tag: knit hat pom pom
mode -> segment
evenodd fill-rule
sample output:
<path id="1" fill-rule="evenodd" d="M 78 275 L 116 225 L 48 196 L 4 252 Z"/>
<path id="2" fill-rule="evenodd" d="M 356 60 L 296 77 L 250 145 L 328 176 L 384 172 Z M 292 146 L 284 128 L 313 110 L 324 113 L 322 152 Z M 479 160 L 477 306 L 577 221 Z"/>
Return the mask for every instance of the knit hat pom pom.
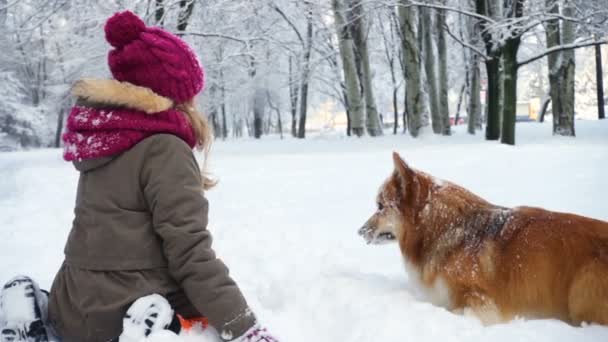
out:
<path id="1" fill-rule="evenodd" d="M 116 48 L 121 48 L 130 43 L 139 37 L 140 33 L 146 29 L 145 23 L 131 11 L 123 11 L 115 14 L 106 21 L 105 30 L 106 39 L 110 44 Z"/>

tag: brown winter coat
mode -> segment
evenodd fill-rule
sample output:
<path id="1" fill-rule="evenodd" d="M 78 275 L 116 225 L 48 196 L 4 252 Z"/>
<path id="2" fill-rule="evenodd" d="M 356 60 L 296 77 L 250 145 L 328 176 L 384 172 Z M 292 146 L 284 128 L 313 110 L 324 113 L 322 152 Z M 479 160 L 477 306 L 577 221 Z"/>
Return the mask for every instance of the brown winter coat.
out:
<path id="1" fill-rule="evenodd" d="M 230 332 L 236 338 L 253 325 L 255 319 L 249 310 L 246 302 L 223 262 L 217 258 L 211 247 L 212 237 L 207 229 L 208 202 L 201 193 L 201 174 L 192 150 L 178 136 L 159 134 L 145 139 L 129 150 L 115 157 L 87 160 L 73 163 L 80 172 L 73 225 L 65 249 L 65 260 L 54 281 L 50 295 L 49 314 L 52 325 L 65 342 L 106 341 L 119 335 L 122 328 L 122 317 L 132 302 L 145 295 L 156 293 L 166 296 L 178 314 L 188 317 L 204 315 L 217 330 Z M 126 104 L 131 108 L 139 109 L 154 100 L 155 93 L 148 96 L 132 96 L 140 101 Z M 113 105 L 112 99 L 104 98 L 100 92 L 85 97 L 90 101 Z"/>

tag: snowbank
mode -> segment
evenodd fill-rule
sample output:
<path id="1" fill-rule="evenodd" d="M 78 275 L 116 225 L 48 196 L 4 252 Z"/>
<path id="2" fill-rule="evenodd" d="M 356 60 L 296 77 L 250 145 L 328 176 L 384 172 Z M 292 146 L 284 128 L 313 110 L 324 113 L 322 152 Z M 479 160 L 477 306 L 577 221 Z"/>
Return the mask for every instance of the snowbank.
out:
<path id="1" fill-rule="evenodd" d="M 433 175 L 459 183 L 495 203 L 508 206 L 526 204 L 608 220 L 608 122 L 577 121 L 577 139 L 552 137 L 550 124 L 518 124 L 518 146 L 514 147 L 484 141 L 482 135 L 468 136 L 460 126 L 453 137 L 428 136 L 415 140 L 405 136 L 353 139 L 336 136 L 317 136 L 305 141 L 268 138 L 261 141 L 242 140 L 215 143 L 210 168 L 221 179 L 218 187 L 207 194 L 210 200 L 210 228 L 215 236 L 215 249 L 227 264 L 261 321 L 283 341 L 357 342 L 380 341 L 608 341 L 608 328 L 597 326 L 573 327 L 556 320 L 519 320 L 485 328 L 476 318 L 454 314 L 426 302 L 418 290 L 411 285 L 404 271 L 397 246 L 367 246 L 355 232 L 373 212 L 376 190 L 392 170 L 391 151 L 396 150 L 412 165 Z M 62 250 L 71 222 L 77 174 L 70 165 L 62 161 L 59 150 L 0 153 L 0 233 L 1 283 L 19 273 L 31 274 L 47 289 L 62 260 Z M 211 337 L 179 337 L 180 341 L 213 341 Z M 171 341 L 160 336 L 153 341 Z"/>

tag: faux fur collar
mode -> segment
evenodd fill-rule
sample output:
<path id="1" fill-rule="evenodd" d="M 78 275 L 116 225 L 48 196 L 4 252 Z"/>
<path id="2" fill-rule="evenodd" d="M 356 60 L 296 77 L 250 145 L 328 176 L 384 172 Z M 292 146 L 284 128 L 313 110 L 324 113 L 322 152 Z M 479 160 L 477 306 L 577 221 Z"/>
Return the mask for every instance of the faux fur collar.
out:
<path id="1" fill-rule="evenodd" d="M 120 82 L 116 80 L 106 79 L 83 79 L 76 82 L 72 88 L 72 94 L 80 100 L 101 105 L 124 107 L 142 111 L 148 114 L 151 114 L 165 111 L 173 107 L 173 100 L 154 93 L 151 89 L 131 84 L 127 82 Z"/>

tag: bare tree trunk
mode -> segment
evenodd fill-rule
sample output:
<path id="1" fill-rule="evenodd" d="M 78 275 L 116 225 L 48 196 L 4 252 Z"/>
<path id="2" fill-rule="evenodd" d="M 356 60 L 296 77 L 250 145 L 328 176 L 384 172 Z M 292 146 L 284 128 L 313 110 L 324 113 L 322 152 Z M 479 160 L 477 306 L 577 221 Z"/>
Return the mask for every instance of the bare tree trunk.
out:
<path id="1" fill-rule="evenodd" d="M 307 26 L 306 45 L 306 49 L 304 54 L 301 91 L 300 104 L 300 114 L 298 126 L 298 138 L 302 139 L 305 138 L 306 128 L 307 111 L 308 103 L 307 104 L 310 75 L 310 62 L 313 40 L 313 6 L 312 2 L 307 4 L 308 5 Z"/>
<path id="2" fill-rule="evenodd" d="M 502 143 L 511 145 L 515 145 L 515 131 L 516 121 L 517 99 L 517 80 L 518 72 L 517 55 L 520 43 L 520 37 L 507 39 L 504 49 L 503 55 L 504 67 L 504 78 L 503 82 L 504 86 L 504 93 L 503 116 L 501 140 Z"/>
<path id="3" fill-rule="evenodd" d="M 559 92 L 560 90 L 560 79 L 559 75 L 561 67 L 561 63 L 559 63 L 559 52 L 547 55 L 548 61 L 550 92 L 553 121 L 553 129 L 554 135 L 557 130 L 559 121 L 559 117 L 563 111 L 562 100 Z M 547 49 L 560 45 L 560 28 L 558 19 L 551 20 L 548 20 L 545 25 Z M 559 8 L 556 0 L 546 0 L 545 4 L 550 13 L 555 14 L 559 14 Z"/>
<path id="4" fill-rule="evenodd" d="M 392 96 L 393 116 L 394 120 L 393 125 L 393 134 L 396 135 L 399 127 L 399 113 L 398 94 L 400 85 L 397 81 L 397 75 L 395 69 L 396 60 L 395 43 L 396 42 L 395 35 L 396 23 L 394 8 L 389 8 L 387 17 L 389 25 L 388 32 L 389 30 L 388 37 L 383 23 L 385 19 L 383 16 L 379 15 L 378 20 L 383 39 L 384 47 L 384 53 L 390 72 L 393 89 Z"/>
<path id="5" fill-rule="evenodd" d="M 555 133 L 559 135 L 570 136 L 575 136 L 575 51 L 572 49 L 561 51 L 562 57 L 561 59 L 563 72 L 559 75 L 565 79 L 561 83 L 562 87 L 560 93 L 564 100 L 562 116 L 559 117 L 558 129 Z M 576 37 L 576 27 L 574 22 L 569 20 L 563 20 L 562 25 L 561 45 L 569 44 L 574 42 Z M 567 17 L 574 17 L 576 14 L 575 4 L 570 1 L 566 1 L 562 3 L 563 5 L 562 14 Z"/>
<path id="6" fill-rule="evenodd" d="M 398 88 L 394 86 L 393 93 L 393 113 L 394 117 L 393 130 L 393 134 L 396 135 L 399 127 L 399 118 L 398 97 Z M 393 74 L 393 78 L 395 77 Z"/>
<path id="7" fill-rule="evenodd" d="M 252 83 L 255 84 L 255 87 L 249 95 L 251 108 L 253 112 L 253 130 L 251 130 L 251 126 L 248 119 L 246 120 L 249 136 L 253 136 L 256 140 L 262 137 L 263 131 L 263 121 L 265 102 L 261 96 L 262 92 L 259 83 L 256 79 L 257 71 L 257 64 L 255 59 L 253 55 L 250 55 L 248 59 L 249 59 L 249 77 Z M 249 46 L 249 50 L 251 50 L 251 46 Z"/>
<path id="8" fill-rule="evenodd" d="M 602 61 L 601 48 L 600 44 L 595 46 L 596 68 L 596 77 L 597 91 L 598 113 L 598 119 L 605 119 L 605 106 L 604 95 L 603 78 Z"/>
<path id="9" fill-rule="evenodd" d="M 403 103 L 402 121 L 403 129 L 403 134 L 407 133 L 408 125 L 408 117 L 409 115 L 407 111 L 408 110 L 407 101 L 407 86 L 404 92 Z"/>
<path id="10" fill-rule="evenodd" d="M 277 120 L 278 128 L 277 128 L 279 132 L 281 140 L 282 138 L 283 140 L 283 132 L 282 121 L 280 109 L 277 106 L 276 110 L 277 114 Z"/>
<path id="11" fill-rule="evenodd" d="M 254 135 L 251 125 L 252 126 L 250 121 L 249 118 L 245 118 L 245 125 L 247 129 L 247 133 L 249 137 L 255 136 Z"/>
<path id="12" fill-rule="evenodd" d="M 164 27 L 165 9 L 164 0 L 155 0 L 155 20 L 157 25 L 162 27 L 163 25 Z"/>
<path id="13" fill-rule="evenodd" d="M 209 116 L 213 129 L 214 135 L 216 138 L 222 133 L 219 126 L 218 115 L 218 88 L 216 84 L 212 84 L 209 88 L 209 96 L 211 100 L 211 106 Z"/>
<path id="14" fill-rule="evenodd" d="M 181 35 L 180 32 L 184 32 L 188 26 L 191 15 L 192 15 L 195 1 L 193 0 L 180 0 L 180 11 L 178 15 L 178 22 L 177 27 L 178 35 Z"/>
<path id="15" fill-rule="evenodd" d="M 57 148 L 61 147 L 63 129 L 64 127 L 64 121 L 65 113 L 71 110 L 66 100 L 69 96 L 65 96 L 61 102 L 62 104 L 59 111 L 57 121 L 55 135 L 55 140 L 53 146 Z M 55 45 L 57 52 L 59 69 L 61 70 L 62 78 L 63 83 L 67 83 L 66 76 L 66 71 L 64 65 L 64 55 L 61 50 L 61 45 L 56 41 Z M 2 17 L 2 13 L 0 10 L 0 18 Z M 0 6 L 2 5 L 2 1 L 0 0 Z M 0 25 L 3 26 L 1 20 Z"/>
<path id="16" fill-rule="evenodd" d="M 517 108 L 517 88 L 518 70 L 519 66 L 517 60 L 517 56 L 521 41 L 521 35 L 516 31 L 512 31 L 510 37 L 505 40 L 502 57 L 503 67 L 503 102 L 502 128 L 501 139 L 501 143 L 515 145 L 515 135 Z M 509 17 L 514 18 L 522 18 L 525 0 L 514 0 L 510 5 L 508 5 L 513 7 L 507 10 Z"/>
<path id="17" fill-rule="evenodd" d="M 471 120 L 471 115 L 469 111 L 469 105 L 465 98 L 467 95 L 470 100 L 471 94 L 471 75 L 472 57 L 475 56 L 466 47 L 462 47 L 462 52 L 464 64 L 464 81 L 459 96 L 454 121 L 454 125 L 458 125 L 460 120 L 460 114 L 463 102 L 465 103 L 465 110 L 467 113 L 467 119 Z M 477 26 L 473 26 L 473 21 L 467 16 L 459 15 L 458 26 L 459 24 L 459 32 L 461 40 L 466 41 L 474 42 L 476 36 L 473 32 Z M 470 6 L 470 3 L 466 4 Z"/>
<path id="18" fill-rule="evenodd" d="M 361 97 L 355 61 L 352 38 L 345 20 L 346 17 L 343 5 L 340 0 L 332 0 L 333 10 L 334 10 L 335 22 L 339 44 L 340 54 L 342 58 L 348 105 L 348 109 L 350 114 L 350 127 L 353 134 L 360 136 L 364 135 L 363 110 L 363 101 Z"/>
<path id="19" fill-rule="evenodd" d="M 500 125 L 501 99 L 502 95 L 499 72 L 500 62 L 494 59 L 485 62 L 488 82 L 487 99 L 486 128 L 486 140 L 498 140 L 500 137 Z"/>
<path id="20" fill-rule="evenodd" d="M 63 128 L 63 124 L 65 112 L 64 109 L 61 109 L 58 116 L 56 130 L 55 138 L 54 143 L 54 147 L 58 148 L 61 147 L 61 140 Z"/>
<path id="21" fill-rule="evenodd" d="M 418 136 L 424 124 L 423 119 L 424 104 L 423 94 L 421 90 L 421 79 L 420 77 L 421 67 L 416 30 L 417 24 L 417 13 L 415 8 L 411 7 L 405 7 L 409 4 L 407 0 L 400 0 L 399 14 L 399 18 L 402 35 L 402 41 L 404 72 L 404 76 L 407 85 L 406 90 L 406 109 L 410 134 L 414 137 Z"/>
<path id="22" fill-rule="evenodd" d="M 433 132 L 436 134 L 442 134 L 442 122 L 440 114 L 438 93 L 437 86 L 437 79 L 435 69 L 437 62 L 434 51 L 433 44 L 432 10 L 427 8 L 421 8 L 419 9 L 420 26 L 421 30 L 418 34 L 422 38 L 423 44 L 424 65 L 426 76 L 426 90 L 428 94 L 430 106 Z"/>
<path id="23" fill-rule="evenodd" d="M 291 133 L 293 137 L 297 137 L 297 118 L 299 90 L 298 84 L 294 73 L 293 62 L 293 57 L 289 56 L 289 86 L 290 96 L 291 114 L 292 118 L 291 123 Z"/>
<path id="24" fill-rule="evenodd" d="M 6 27 L 6 23 L 8 11 L 7 4 L 8 0 L 0 0 L 0 27 L 1 29 L 5 29 Z"/>
<path id="25" fill-rule="evenodd" d="M 467 87 L 465 81 L 461 87 L 458 98 L 457 105 L 455 113 L 454 121 L 453 125 L 456 126 L 459 124 L 460 115 L 460 111 L 462 107 L 462 103 L 463 103 Z"/>
<path id="26" fill-rule="evenodd" d="M 346 132 L 347 136 L 351 137 L 350 122 L 350 116 L 348 103 L 348 99 L 346 91 L 346 86 L 344 80 L 342 76 L 342 71 L 338 62 L 337 55 L 339 55 L 339 50 L 337 54 L 331 38 L 328 41 L 328 46 L 331 52 L 327 57 L 336 80 L 338 80 L 339 86 L 339 91 L 337 92 L 337 96 L 339 100 L 346 112 L 346 117 L 347 123 Z"/>
<path id="27" fill-rule="evenodd" d="M 551 101 L 553 118 L 553 133 L 557 135 L 575 136 L 574 121 L 574 103 L 575 69 L 574 50 L 565 50 L 556 53 L 550 54 L 548 59 Z M 575 36 L 575 28 L 574 23 L 568 20 L 563 21 L 561 28 L 558 20 L 549 20 L 546 25 L 547 48 L 574 42 Z M 563 6 L 561 14 L 565 16 L 574 16 L 574 5 L 568 2 L 560 3 L 555 0 L 546 0 L 546 6 L 551 14 L 559 14 L 559 3 Z"/>
<path id="28" fill-rule="evenodd" d="M 495 38 L 489 30 L 488 23 L 482 20 L 479 24 L 486 50 L 487 55 L 492 58 L 485 61 L 488 84 L 487 97 L 486 130 L 486 140 L 498 140 L 500 137 L 501 125 L 500 121 L 502 96 L 500 77 L 500 62 L 502 51 L 496 45 Z M 492 18 L 498 16 L 501 3 L 495 0 L 488 3 L 488 0 L 475 0 L 476 13 Z"/>
<path id="29" fill-rule="evenodd" d="M 367 41 L 367 37 L 365 33 L 366 24 L 364 20 L 363 5 L 361 0 L 350 0 L 350 12 L 353 19 L 351 24 L 353 29 L 353 38 L 355 50 L 358 56 L 360 76 L 360 83 L 365 100 L 366 118 L 366 125 L 367 131 L 370 136 L 379 136 L 383 134 L 373 92 L 372 80 Z"/>
<path id="30" fill-rule="evenodd" d="M 549 96 L 547 96 L 542 103 L 542 105 L 539 114 L 539 122 L 544 122 L 544 118 L 547 111 L 548 107 L 551 102 L 551 97 Z"/>
<path id="31" fill-rule="evenodd" d="M 271 95 L 269 90 L 266 90 L 266 94 L 267 102 L 270 108 L 276 112 L 277 116 L 277 130 L 280 135 L 280 138 L 283 139 L 283 132 L 282 125 L 281 114 L 279 106 L 275 105 L 272 101 Z"/>
<path id="32" fill-rule="evenodd" d="M 479 58 L 475 53 L 471 57 L 470 68 L 469 66 L 470 74 L 470 86 L 468 116 L 468 123 L 467 130 L 469 134 L 475 134 L 476 128 L 476 124 L 481 116 L 480 88 L 480 77 Z"/>
<path id="33" fill-rule="evenodd" d="M 436 25 L 437 43 L 438 49 L 439 73 L 439 80 L 438 78 L 439 85 L 438 89 L 439 103 L 439 115 L 441 120 L 442 132 L 443 135 L 451 135 L 450 120 L 448 101 L 448 93 L 449 85 L 447 65 L 447 44 L 445 35 L 446 17 L 446 12 L 443 10 L 437 10 L 435 23 Z M 438 3 L 445 5 L 445 0 L 442 0 Z"/>
<path id="34" fill-rule="evenodd" d="M 257 139 L 261 138 L 263 131 L 263 121 L 265 110 L 265 102 L 263 96 L 263 91 L 261 88 L 257 88 L 254 92 L 253 97 L 253 110 L 254 116 L 253 129 L 254 137 Z"/>
<path id="35" fill-rule="evenodd" d="M 223 68 L 220 68 L 219 73 L 220 90 L 221 102 L 221 107 L 220 109 L 222 117 L 222 131 L 221 133 L 222 139 L 226 139 L 228 135 L 228 132 L 226 116 L 226 93 L 224 76 L 223 72 Z"/>

